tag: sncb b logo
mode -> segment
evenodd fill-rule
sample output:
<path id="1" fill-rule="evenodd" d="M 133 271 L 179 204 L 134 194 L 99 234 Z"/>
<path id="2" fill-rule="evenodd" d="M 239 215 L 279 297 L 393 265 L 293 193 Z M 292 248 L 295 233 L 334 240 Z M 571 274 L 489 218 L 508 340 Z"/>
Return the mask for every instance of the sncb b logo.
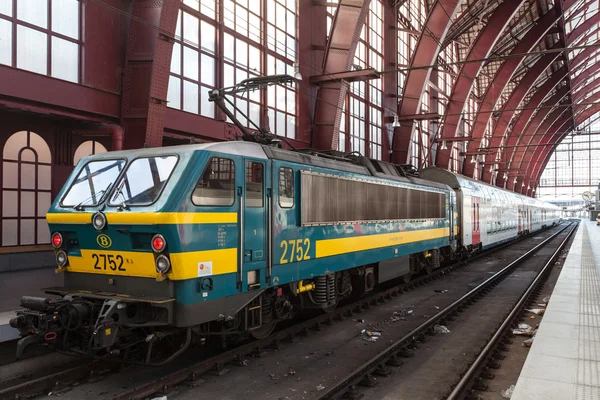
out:
<path id="1" fill-rule="evenodd" d="M 97 238 L 97 242 L 100 246 L 104 248 L 108 248 L 112 245 L 112 241 L 109 236 L 108 236 L 104 234 L 100 234 Z"/>

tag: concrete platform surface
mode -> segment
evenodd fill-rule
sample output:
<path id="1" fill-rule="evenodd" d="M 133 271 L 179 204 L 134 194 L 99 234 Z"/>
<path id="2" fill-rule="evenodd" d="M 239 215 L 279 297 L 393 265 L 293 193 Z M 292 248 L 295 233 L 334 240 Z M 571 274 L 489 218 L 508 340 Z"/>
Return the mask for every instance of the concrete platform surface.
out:
<path id="1" fill-rule="evenodd" d="M 593 221 L 583 220 L 577 232 L 533 343 L 513 393 L 511 400 L 600 400 L 600 227 Z"/>

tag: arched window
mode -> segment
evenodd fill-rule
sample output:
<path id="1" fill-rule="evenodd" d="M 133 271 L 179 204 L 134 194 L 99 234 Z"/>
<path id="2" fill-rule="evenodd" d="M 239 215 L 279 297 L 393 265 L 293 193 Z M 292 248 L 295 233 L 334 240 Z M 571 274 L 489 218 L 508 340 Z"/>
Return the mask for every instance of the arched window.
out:
<path id="1" fill-rule="evenodd" d="M 82 157 L 83 158 L 95 154 L 104 153 L 108 150 L 100 143 L 96 141 L 86 141 L 81 144 L 75 151 L 73 164 L 76 165 Z"/>
<path id="2" fill-rule="evenodd" d="M 51 154 L 50 149 L 42 137 L 33 132 L 27 131 L 15 132 L 6 142 L 3 151 L 2 210 L 2 246 L 28 245 L 43 244 L 49 243 L 49 232 L 45 217 L 51 203 Z"/>

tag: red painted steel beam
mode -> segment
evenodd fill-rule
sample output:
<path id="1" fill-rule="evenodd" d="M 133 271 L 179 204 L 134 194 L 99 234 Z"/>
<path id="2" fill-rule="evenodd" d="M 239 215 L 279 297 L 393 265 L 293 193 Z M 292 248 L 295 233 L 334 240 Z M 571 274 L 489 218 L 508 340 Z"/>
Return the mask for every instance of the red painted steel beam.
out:
<path id="1" fill-rule="evenodd" d="M 582 35 L 588 36 L 598 30 L 598 28 L 592 31 L 591 28 L 598 24 L 600 21 L 600 13 L 596 13 L 581 24 L 576 27 L 566 38 L 568 44 L 572 44 L 576 42 Z"/>
<path id="2" fill-rule="evenodd" d="M 542 103 L 547 94 L 553 91 L 556 86 L 569 74 L 566 68 L 561 68 L 554 73 L 536 92 L 525 106 L 525 110 L 520 113 L 508 134 L 507 145 L 508 146 L 505 152 L 510 152 L 510 157 L 505 157 L 505 161 L 512 162 L 515 154 L 516 145 L 520 143 L 522 137 L 526 132 L 526 127 L 528 127 L 536 110 Z M 504 187 L 505 180 L 500 175 L 497 179 L 496 184 L 501 187 Z"/>
<path id="3" fill-rule="evenodd" d="M 540 161 L 546 159 L 554 147 L 550 146 L 539 146 L 534 153 L 538 153 L 537 158 L 532 159 L 536 161 L 532 165 L 538 168 L 533 170 L 531 177 L 532 176 L 536 181 L 543 172 Z M 578 120 L 584 122 L 589 118 L 593 116 L 596 112 L 600 111 L 600 104 L 589 107 L 589 108 L 571 117 L 574 121 Z M 564 124 L 554 132 L 562 132 L 559 136 L 551 134 L 546 142 L 542 141 L 541 144 L 559 142 L 568 135 L 570 129 L 563 129 Z M 600 92 L 590 98 L 591 103 L 600 100 Z M 576 128 L 573 125 L 571 129 Z"/>
<path id="4" fill-rule="evenodd" d="M 582 51 L 569 63 L 571 70 L 573 70 L 579 66 L 581 64 L 586 61 L 590 58 L 594 56 L 599 50 L 597 47 L 590 47 Z"/>
<path id="5" fill-rule="evenodd" d="M 557 53 L 550 53 L 537 60 L 536 62 L 525 75 L 514 89 L 509 98 L 500 111 L 499 118 L 492 132 L 492 136 L 489 147 L 494 148 L 500 145 L 503 137 L 505 136 L 508 125 L 515 113 L 515 109 L 519 108 L 524 98 L 531 89 L 539 77 L 541 72 L 545 71 L 556 59 L 560 55 Z M 493 175 L 488 169 L 484 169 L 482 177 L 482 181 L 491 183 Z M 496 153 L 492 156 L 485 156 L 486 164 L 496 160 Z M 502 155 L 502 150 L 500 147 L 497 152 Z"/>
<path id="6" fill-rule="evenodd" d="M 560 103 L 560 102 L 569 92 L 567 87 L 564 87 L 543 103 L 543 107 L 533 116 L 531 116 L 526 128 L 519 132 L 526 133 L 529 137 L 527 145 L 533 144 L 537 144 L 539 140 L 535 134 L 543 121 L 552 111 L 552 107 Z M 512 150 L 512 157 L 509 161 L 508 168 L 517 170 L 521 167 L 523 156 L 523 151 L 517 150 L 523 147 L 514 147 Z M 505 187 L 510 190 L 514 189 L 514 185 L 511 179 L 508 179 Z M 555 118 L 559 115 L 552 115 Z"/>
<path id="7" fill-rule="evenodd" d="M 479 62 L 470 62 L 461 65 L 450 96 L 441 128 L 440 137 L 443 139 L 457 136 L 458 127 L 461 119 L 461 115 L 467 102 L 477 75 L 485 64 L 484 60 Z M 478 35 L 464 61 L 482 60 L 489 56 L 502 33 L 517 11 L 523 4 L 524 0 L 506 2 L 495 9 L 492 15 Z M 452 149 L 450 146 L 446 151 L 438 148 L 436 156 L 436 166 L 443 168 L 448 168 Z"/>
<path id="8" fill-rule="evenodd" d="M 533 188 L 539 180 L 540 176 L 543 171 L 542 165 L 545 158 L 552 153 L 555 143 L 559 143 L 567 135 L 566 133 L 558 134 L 558 132 L 569 130 L 568 126 L 573 127 L 572 120 L 572 116 L 569 109 L 562 117 L 557 120 L 549 130 L 547 135 L 543 139 L 542 144 L 546 144 L 549 146 L 541 146 L 532 153 L 534 153 L 530 161 L 527 166 L 526 175 L 526 184 L 522 186 L 521 193 L 530 193 Z M 527 187 L 533 185 L 530 190 Z"/>
<path id="9" fill-rule="evenodd" d="M 532 171 L 532 163 L 536 160 L 544 146 L 546 144 L 555 136 L 554 132 L 557 132 L 558 128 L 563 126 L 567 122 L 572 119 L 571 112 L 565 108 L 558 108 L 549 114 L 547 119 L 542 123 L 535 137 L 538 140 L 535 147 L 531 151 L 525 150 L 523 153 L 524 156 L 518 170 L 525 172 L 524 176 L 529 178 Z M 515 188 L 515 191 L 520 192 L 519 188 Z"/>
<path id="10" fill-rule="evenodd" d="M 574 90 L 576 89 L 582 84 L 591 76 L 595 74 L 600 71 L 600 63 L 595 63 L 590 66 L 582 72 L 576 77 L 572 80 L 572 89 Z"/>
<path id="11" fill-rule="evenodd" d="M 370 0 L 340 0 L 332 24 L 330 38 L 325 52 L 322 75 L 334 72 L 349 71 L 353 61 L 356 49 L 370 5 Z M 324 150 L 338 149 L 339 129 L 342 115 L 342 111 L 348 88 L 348 82 L 336 80 L 320 84 L 317 93 L 314 126 L 312 141 L 314 148 Z"/>
<path id="12" fill-rule="evenodd" d="M 471 132 L 475 139 L 469 143 L 469 148 L 472 150 L 479 148 L 488 121 L 492 114 L 491 112 L 494 108 L 506 85 L 508 84 L 514 73 L 521 64 L 525 58 L 523 57 L 517 57 L 513 58 L 508 58 L 500 67 L 496 73 L 493 80 L 487 88 L 476 115 Z M 536 25 L 534 25 L 512 50 L 510 54 L 522 54 L 531 51 L 545 36 L 548 30 L 560 19 L 561 15 L 560 11 L 554 8 L 536 21 Z M 463 167 L 463 174 L 472 177 L 474 172 L 474 164 L 466 163 Z"/>
<path id="13" fill-rule="evenodd" d="M 0 96 L 5 105 L 29 111 L 69 116 L 79 119 L 89 120 L 95 122 L 109 122 L 117 120 L 120 116 L 120 98 L 119 94 L 85 86 L 18 69 L 0 65 Z"/>
<path id="14" fill-rule="evenodd" d="M 367 69 L 329 73 L 324 75 L 310 76 L 310 84 L 317 84 L 327 82 L 344 80 L 348 82 L 363 81 L 380 78 L 380 73 L 373 68 L 369 68 Z"/>
<path id="15" fill-rule="evenodd" d="M 125 148 L 141 148 L 145 144 L 151 147 L 161 147 L 164 127 L 164 117 L 167 110 L 167 94 L 172 50 L 173 46 L 172 38 L 175 33 L 180 1 L 157 1 L 133 0 L 130 24 L 128 34 L 125 68 L 123 80 L 122 109 L 122 119 L 125 130 Z"/>
<path id="16" fill-rule="evenodd" d="M 563 10 L 565 11 L 569 9 L 571 7 L 580 0 L 564 0 L 563 5 Z"/>
<path id="17" fill-rule="evenodd" d="M 456 0 L 436 0 L 431 7 L 410 62 L 410 66 L 397 113 L 399 116 L 408 115 L 414 115 L 420 113 L 421 99 L 425 89 L 431 73 L 431 68 L 426 68 L 435 63 L 440 50 L 440 43 L 443 43 L 450 26 L 450 22 L 458 10 L 460 2 Z M 411 121 L 394 130 L 392 145 L 392 162 L 403 164 L 408 163 L 410 141 L 415 124 Z"/>

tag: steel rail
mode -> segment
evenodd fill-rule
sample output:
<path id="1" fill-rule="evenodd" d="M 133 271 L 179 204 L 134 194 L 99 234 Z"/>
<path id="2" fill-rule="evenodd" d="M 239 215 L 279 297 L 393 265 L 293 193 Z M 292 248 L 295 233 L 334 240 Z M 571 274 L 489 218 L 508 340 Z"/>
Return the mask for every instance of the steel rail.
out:
<path id="1" fill-rule="evenodd" d="M 336 384 L 320 395 L 318 399 L 328 399 L 337 398 L 349 391 L 353 392 L 362 380 L 368 381 L 374 372 L 385 370 L 386 362 L 394 358 L 397 353 L 401 356 L 411 344 L 415 343 L 418 338 L 428 334 L 433 334 L 433 327 L 443 321 L 453 319 L 453 315 L 476 297 L 484 292 L 491 290 L 493 286 L 501 281 L 521 263 L 530 257 L 573 224 L 571 223 L 543 241 L 495 274 L 429 319 L 361 365 L 345 377 L 338 380 Z"/>
<path id="2" fill-rule="evenodd" d="M 331 324 L 335 320 L 342 320 L 346 317 L 351 316 L 355 310 L 366 308 L 379 304 L 399 295 L 403 292 L 420 286 L 482 257 L 487 256 L 533 236 L 534 232 L 518 239 L 486 251 L 468 259 L 437 270 L 431 275 L 427 275 L 415 278 L 408 283 L 404 283 L 368 296 L 350 304 L 340 307 L 329 314 L 318 316 L 285 329 L 274 333 L 268 338 L 248 343 L 164 376 L 155 380 L 141 384 L 114 396 L 111 400 L 142 399 L 156 393 L 168 393 L 172 387 L 186 381 L 196 382 L 203 374 L 214 371 L 220 374 L 226 363 L 236 360 L 241 363 L 246 355 L 259 352 L 264 348 L 278 344 L 283 341 L 292 341 L 296 335 L 306 335 L 311 328 L 320 329 L 322 324 Z M 562 228 L 558 233 L 562 232 L 566 228 Z"/>
<path id="3" fill-rule="evenodd" d="M 533 292 L 539 285 L 543 283 L 554 262 L 573 234 L 577 230 L 578 224 L 576 224 L 561 243 L 530 285 L 498 329 L 464 375 L 454 388 L 446 400 L 457 400 L 466 390 L 471 384 L 474 377 L 497 344 L 499 339 L 505 334 L 507 329 L 512 325 L 516 316 L 521 313 L 524 306 Z"/>
<path id="4" fill-rule="evenodd" d="M 203 374 L 212 370 L 220 371 L 226 363 L 236 360 L 240 361 L 246 355 L 259 352 L 264 348 L 271 346 L 276 346 L 283 341 L 292 341 L 296 335 L 306 335 L 310 329 L 320 329 L 322 324 L 330 324 L 335 320 L 342 320 L 357 311 L 382 303 L 402 293 L 423 285 L 449 273 L 482 257 L 488 256 L 540 233 L 539 231 L 521 237 L 462 261 L 437 269 L 433 274 L 414 277 L 410 282 L 401 284 L 366 296 L 353 303 L 340 307 L 328 315 L 321 315 L 275 333 L 268 338 L 242 345 L 208 359 L 199 362 L 154 381 L 142 384 L 117 395 L 112 399 L 140 399 L 157 392 L 163 392 L 173 386 L 187 380 L 195 381 Z M 0 400 L 6 399 L 25 398 L 61 387 L 67 386 L 71 383 L 95 377 L 121 364 L 115 363 L 81 360 L 74 359 L 76 367 L 69 363 L 55 366 L 54 371 L 26 382 L 19 382 L 9 386 L 0 387 Z M 541 232 L 552 228 L 548 227 Z"/>

